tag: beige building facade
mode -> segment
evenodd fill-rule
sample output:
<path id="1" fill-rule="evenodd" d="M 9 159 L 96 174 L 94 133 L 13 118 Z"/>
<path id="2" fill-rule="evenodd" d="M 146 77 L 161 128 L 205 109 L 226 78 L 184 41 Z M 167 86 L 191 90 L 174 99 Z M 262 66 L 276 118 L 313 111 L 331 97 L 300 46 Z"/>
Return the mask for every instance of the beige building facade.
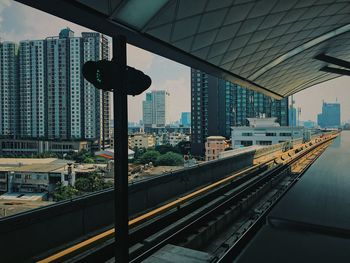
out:
<path id="1" fill-rule="evenodd" d="M 219 158 L 219 154 L 224 151 L 228 146 L 225 140 L 225 137 L 221 136 L 208 136 L 205 145 L 205 151 L 206 161 L 215 160 Z"/>
<path id="2" fill-rule="evenodd" d="M 155 136 L 148 134 L 141 133 L 139 134 L 135 134 L 129 135 L 129 143 L 128 141 L 129 147 L 130 149 L 134 149 L 135 147 L 142 148 L 147 148 L 154 147 L 156 143 L 156 141 Z"/>

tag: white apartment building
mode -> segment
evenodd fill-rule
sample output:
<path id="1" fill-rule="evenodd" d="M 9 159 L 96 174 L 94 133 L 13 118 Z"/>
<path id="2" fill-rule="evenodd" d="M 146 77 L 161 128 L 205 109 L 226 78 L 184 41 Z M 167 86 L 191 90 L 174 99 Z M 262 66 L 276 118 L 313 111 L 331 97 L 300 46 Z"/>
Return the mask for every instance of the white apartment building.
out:
<path id="1" fill-rule="evenodd" d="M 181 133 L 170 133 L 169 136 L 169 144 L 173 146 L 175 146 L 179 143 L 183 141 L 189 141 L 190 139 L 189 135 L 188 135 Z"/>
<path id="2" fill-rule="evenodd" d="M 35 137 L 37 138 L 45 136 L 45 129 L 47 113 L 45 106 L 46 95 L 46 85 L 45 81 L 46 71 L 45 63 L 46 57 L 46 45 L 44 40 L 26 40 L 20 42 L 19 47 L 19 87 L 20 105 L 19 110 L 20 136 L 25 137 Z"/>
<path id="3" fill-rule="evenodd" d="M 154 135 L 156 140 L 156 145 L 164 145 L 169 144 L 169 133 L 165 133 L 167 132 L 163 133 L 157 133 Z"/>
<path id="4" fill-rule="evenodd" d="M 232 127 L 232 147 L 237 148 L 254 145 L 270 145 L 279 143 L 303 137 L 304 127 L 294 127 L 280 126 L 276 121 L 277 118 L 248 118 L 250 126 L 242 127 Z"/>
<path id="5" fill-rule="evenodd" d="M 82 38 L 78 37 L 70 37 L 69 40 L 70 64 L 69 79 L 70 89 L 69 93 L 70 97 L 70 121 L 71 125 L 70 128 L 70 132 L 71 138 L 83 138 L 83 129 L 82 117 L 83 111 L 81 110 L 84 104 L 82 99 L 83 91 L 81 87 L 84 83 L 80 73 L 84 62 L 81 54 L 83 54 Z"/>
<path id="6" fill-rule="evenodd" d="M 46 62 L 47 72 L 47 115 L 48 113 L 47 122 L 47 137 L 50 139 L 69 139 L 69 125 L 70 125 L 68 116 L 69 108 L 69 95 L 68 76 L 69 72 L 68 63 L 68 47 L 67 37 L 60 34 L 60 37 L 50 37 L 46 39 L 47 49 L 47 58 Z"/>
<path id="7" fill-rule="evenodd" d="M 145 127 L 164 127 L 168 123 L 169 105 L 169 98 L 170 94 L 164 90 L 159 90 L 157 91 L 153 91 L 146 93 L 146 99 L 143 103 L 143 123 Z"/>
<path id="8" fill-rule="evenodd" d="M 84 62 L 91 60 L 109 59 L 108 39 L 100 33 L 92 32 L 84 32 L 81 37 L 74 37 L 74 33 L 68 27 L 60 31 L 59 36 L 49 37 L 44 40 L 25 40 L 20 42 L 18 58 L 16 44 L 8 42 L 0 43 L 0 78 L 1 83 L 0 92 L 1 109 L 0 113 L 0 135 L 14 135 L 18 127 L 18 135 L 28 138 L 40 138 L 44 137 L 53 140 L 87 139 L 100 141 L 100 145 L 109 144 L 110 107 L 109 102 L 109 92 L 102 92 L 83 79 L 82 68 Z M 16 65 L 19 61 L 18 72 Z"/>
<path id="9" fill-rule="evenodd" d="M 87 139 L 92 138 L 90 139 L 101 137 L 102 142 L 104 135 L 107 139 L 109 136 L 109 129 L 107 125 L 103 125 L 104 121 L 108 119 L 109 124 L 109 116 L 104 116 L 107 114 L 109 115 L 109 97 L 108 92 L 104 92 L 95 88 L 92 84 L 85 80 L 83 89 L 84 97 L 84 134 Z M 91 60 L 96 61 L 96 60 L 107 59 L 109 58 L 108 48 L 105 46 L 108 46 L 108 40 L 103 36 L 99 33 L 92 33 L 82 33 L 83 49 L 83 61 L 84 63 Z"/>
<path id="10" fill-rule="evenodd" d="M 0 114 L 0 135 L 11 136 L 18 134 L 18 119 L 19 95 L 18 88 L 17 67 L 18 63 L 17 60 L 17 56 L 18 48 L 17 44 L 10 42 L 2 42 L 0 45 Z"/>

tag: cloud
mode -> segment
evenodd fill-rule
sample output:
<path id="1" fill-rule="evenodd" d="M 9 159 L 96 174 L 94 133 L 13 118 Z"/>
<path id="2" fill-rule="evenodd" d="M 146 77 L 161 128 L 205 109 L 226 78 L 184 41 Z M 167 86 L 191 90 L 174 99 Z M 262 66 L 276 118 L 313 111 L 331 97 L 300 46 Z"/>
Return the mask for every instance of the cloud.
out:
<path id="1" fill-rule="evenodd" d="M 164 81 L 166 82 L 161 86 L 170 93 L 169 112 L 169 117 L 171 121 L 175 121 L 179 120 L 180 116 L 180 113 L 186 111 L 190 111 L 190 99 L 189 78 L 189 74 L 184 75 L 180 76 L 176 79 L 168 80 Z"/>
<path id="2" fill-rule="evenodd" d="M 84 31 L 91 31 L 86 28 L 49 14 L 25 5 L 15 2 L 11 2 L 11 4 L 6 6 L 6 14 L 1 12 L 2 8 L 0 7 L 0 14 L 2 21 L 1 33 L 3 36 L 4 40 L 19 42 L 19 41 L 29 39 L 43 39 L 49 36 L 57 36 L 62 28 L 69 27 L 78 35 Z M 8 0 L 2 0 L 0 6 L 3 6 Z"/>
<path id="3" fill-rule="evenodd" d="M 11 6 L 11 3 L 13 3 L 9 0 L 1 0 L 0 5 L 0 33 L 2 33 L 2 23 L 4 19 L 3 18 L 3 14 L 4 10 L 10 6 Z"/>
<path id="4" fill-rule="evenodd" d="M 136 68 L 143 71 L 147 71 L 151 68 L 155 55 L 132 45 L 128 45 L 127 49 L 128 57 L 127 56 L 128 62 L 127 60 L 128 65 Z"/>

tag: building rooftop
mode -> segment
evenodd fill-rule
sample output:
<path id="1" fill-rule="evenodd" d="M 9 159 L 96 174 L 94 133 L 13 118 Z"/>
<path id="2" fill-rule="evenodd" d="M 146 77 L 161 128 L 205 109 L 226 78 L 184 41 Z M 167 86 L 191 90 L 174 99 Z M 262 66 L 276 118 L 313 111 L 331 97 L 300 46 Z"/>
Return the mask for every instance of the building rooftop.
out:
<path id="1" fill-rule="evenodd" d="M 66 164 L 30 164 L 32 165 L 27 165 L 16 167 L 12 167 L 10 171 L 17 172 L 41 172 L 45 173 L 57 171 L 65 168 Z"/>
<path id="2" fill-rule="evenodd" d="M 55 162 L 59 159 L 55 158 L 0 158 L 0 167 L 3 166 L 17 166 L 21 165 L 40 164 L 47 164 Z"/>
<path id="3" fill-rule="evenodd" d="M 210 136 L 206 138 L 208 139 L 206 140 L 210 139 L 208 140 L 225 140 L 226 138 L 222 136 Z"/>
<path id="4" fill-rule="evenodd" d="M 280 126 L 279 123 L 275 122 L 277 121 L 277 118 L 276 117 L 273 117 L 269 118 L 247 118 L 248 122 L 249 120 L 250 127 L 278 127 Z"/>

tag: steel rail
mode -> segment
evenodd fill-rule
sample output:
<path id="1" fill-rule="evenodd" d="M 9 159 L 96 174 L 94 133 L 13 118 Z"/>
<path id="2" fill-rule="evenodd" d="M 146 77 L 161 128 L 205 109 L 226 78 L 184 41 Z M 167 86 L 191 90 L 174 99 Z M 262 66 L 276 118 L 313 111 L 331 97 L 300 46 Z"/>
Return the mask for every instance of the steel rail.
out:
<path id="1" fill-rule="evenodd" d="M 239 177 L 241 177 L 253 172 L 277 160 L 283 160 L 277 162 L 288 165 L 292 159 L 296 158 L 306 150 L 311 150 L 308 148 L 315 148 L 329 140 L 333 139 L 336 135 L 331 134 L 323 138 L 316 138 L 312 144 L 310 142 L 298 145 L 298 147 L 279 154 L 268 159 L 263 162 L 243 170 L 227 177 L 202 188 L 168 203 L 160 207 L 153 210 L 133 219 L 129 220 L 129 227 L 135 227 L 172 209 L 180 206 L 218 187 L 231 183 Z M 110 229 L 81 242 L 38 261 L 38 263 L 58 262 L 74 256 L 98 244 L 100 244 L 109 239 L 113 238 L 115 231 L 114 227 Z"/>

